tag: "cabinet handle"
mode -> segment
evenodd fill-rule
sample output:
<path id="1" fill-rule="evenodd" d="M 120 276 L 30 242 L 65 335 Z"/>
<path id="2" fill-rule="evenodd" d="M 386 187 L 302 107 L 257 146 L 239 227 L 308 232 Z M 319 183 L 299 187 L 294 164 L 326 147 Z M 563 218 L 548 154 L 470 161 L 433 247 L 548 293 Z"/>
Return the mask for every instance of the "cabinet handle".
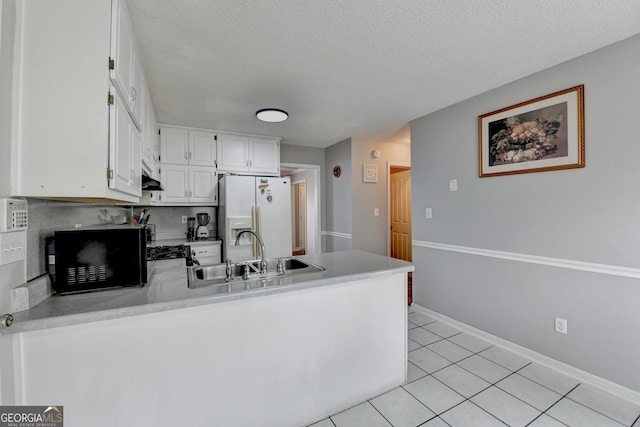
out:
<path id="1" fill-rule="evenodd" d="M 189 152 L 189 160 L 193 159 L 192 158 L 192 154 L 193 153 Z"/>
<path id="2" fill-rule="evenodd" d="M 137 92 L 135 88 L 135 87 L 132 86 L 131 89 L 131 100 L 135 102 L 137 99 Z"/>
<path id="3" fill-rule="evenodd" d="M 185 190 L 184 195 L 186 197 L 188 197 L 188 193 L 187 190 Z"/>
<path id="4" fill-rule="evenodd" d="M 187 152 L 185 152 L 185 160 L 188 160 L 189 156 L 188 158 L 189 153 Z"/>
<path id="5" fill-rule="evenodd" d="M 192 197 L 192 192 L 193 191 L 189 190 L 189 197 Z"/>

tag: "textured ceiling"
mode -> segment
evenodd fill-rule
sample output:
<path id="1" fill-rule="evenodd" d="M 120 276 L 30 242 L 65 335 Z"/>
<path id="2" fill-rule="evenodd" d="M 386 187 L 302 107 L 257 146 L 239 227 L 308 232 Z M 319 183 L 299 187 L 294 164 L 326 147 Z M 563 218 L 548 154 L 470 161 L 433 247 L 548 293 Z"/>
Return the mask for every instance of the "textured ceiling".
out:
<path id="1" fill-rule="evenodd" d="M 411 120 L 509 82 L 631 36 L 640 32 L 640 0 L 331 0 L 127 0 L 159 122 L 164 123 L 283 137 L 283 143 L 325 147 L 349 137 L 407 139 L 406 124 Z M 280 124 L 264 124 L 255 119 L 254 112 L 267 106 L 288 110 L 291 118 Z"/>

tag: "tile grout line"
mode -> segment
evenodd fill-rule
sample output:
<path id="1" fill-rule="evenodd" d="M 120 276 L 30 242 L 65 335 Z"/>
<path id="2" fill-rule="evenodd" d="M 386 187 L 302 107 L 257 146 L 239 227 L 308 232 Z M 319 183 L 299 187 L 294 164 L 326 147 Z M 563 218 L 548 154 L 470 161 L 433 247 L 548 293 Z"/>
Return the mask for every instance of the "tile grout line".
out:
<path id="1" fill-rule="evenodd" d="M 488 383 L 489 385 L 476 393 L 467 398 L 466 397 L 464 401 L 457 404 L 443 412 L 444 413 L 458 406 L 466 401 L 468 401 L 472 404 L 496 419 L 506 425 L 509 425 L 500 418 L 474 402 L 471 399 L 492 387 L 495 387 L 502 391 L 519 400 L 521 400 L 507 392 L 496 386 L 498 385 L 496 384 L 517 373 L 517 371 L 512 371 L 506 376 L 492 383 L 468 370 L 461 366 L 458 366 L 473 375 Z M 439 378 L 434 377 L 435 379 L 454 391 L 459 394 L 456 390 L 453 389 L 443 382 L 438 379 Z M 532 361 L 526 365 L 518 369 L 518 371 L 522 369 L 532 363 Z M 534 407 L 523 400 L 522 402 L 530 406 Z M 534 409 L 539 411 L 535 406 Z M 541 414 L 536 417 L 537 419 L 542 413 Z"/>
<path id="2" fill-rule="evenodd" d="M 579 383 L 576 385 L 568 391 L 559 399 L 543 412 L 542 414 L 546 415 L 559 422 L 566 425 L 566 424 L 557 419 L 548 413 L 548 411 L 556 405 L 565 398 L 567 397 L 567 395 L 577 388 L 581 383 Z"/>
<path id="3" fill-rule="evenodd" d="M 394 427 L 393 423 L 382 414 L 382 412 L 370 401 L 374 399 L 369 399 L 371 400 L 367 400 L 367 404 L 368 403 L 373 407 L 375 411 L 379 413 L 379 415 L 383 417 L 384 420 L 388 422 L 391 427 Z M 384 394 L 386 394 L 385 392 Z"/>
<path id="4" fill-rule="evenodd" d="M 621 425 L 621 426 L 625 426 L 626 425 L 622 422 L 616 419 L 612 418 L 612 417 L 597 410 L 588 406 L 587 405 L 575 400 L 568 396 L 566 396 L 567 399 L 594 412 L 595 412 Z M 580 383 L 574 387 L 571 391 L 575 390 L 579 385 L 583 385 Z M 639 418 L 636 418 L 636 422 L 637 420 Z M 640 414 L 639 417 L 640 419 Z"/>
<path id="5" fill-rule="evenodd" d="M 457 366 L 457 362 L 453 362 L 445 357 L 440 355 L 434 351 L 427 348 L 428 350 L 452 363 L 446 366 L 427 374 L 425 377 L 419 378 L 421 379 L 430 376 L 437 381 L 457 394 L 463 397 L 463 401 L 458 403 L 444 411 L 438 414 L 422 402 L 409 391 L 405 389 L 405 391 L 421 403 L 430 410 L 435 413 L 437 417 L 441 419 L 439 416 L 451 410 L 467 401 L 476 406 L 480 409 L 487 413 L 501 422 L 506 425 L 506 423 L 499 418 L 489 412 L 483 408 L 474 403 L 470 399 L 481 393 L 504 379 L 516 373 L 512 371 L 510 374 L 494 383 L 490 383 L 484 379 L 467 370 L 463 366 L 458 366 L 473 375 L 488 383 L 489 386 L 476 393 L 468 398 L 457 391 L 433 375 L 433 374 L 445 369 L 451 366 L 455 365 Z M 459 360 L 461 361 L 471 357 L 477 354 L 482 351 L 486 350 L 489 348 L 478 351 L 479 352 L 473 353 L 465 358 Z M 419 381 L 417 379 L 411 382 Z M 451 336 L 459 335 L 460 334 L 455 334 Z M 444 339 L 448 341 L 447 337 Z M 452 343 L 457 345 L 454 341 Z M 468 351 L 472 351 L 467 349 L 466 349 Z M 443 340 L 437 341 L 439 342 Z M 465 347 L 459 346 L 463 348 Z M 525 367 L 519 368 L 521 369 Z"/>

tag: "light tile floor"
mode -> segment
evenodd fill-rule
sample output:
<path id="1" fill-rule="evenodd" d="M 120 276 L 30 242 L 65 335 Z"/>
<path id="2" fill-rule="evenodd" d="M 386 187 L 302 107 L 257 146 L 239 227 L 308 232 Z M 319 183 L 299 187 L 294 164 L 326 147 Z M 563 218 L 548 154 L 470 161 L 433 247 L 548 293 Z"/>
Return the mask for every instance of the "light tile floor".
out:
<path id="1" fill-rule="evenodd" d="M 452 427 L 467 426 L 471 427 L 510 426 L 553 427 L 558 426 L 601 427 L 640 426 L 640 407 L 517 355 L 409 308 L 408 323 L 408 362 L 407 382 L 402 386 L 343 411 L 312 425 L 312 427 L 371 427 L 375 426 L 412 427 Z"/>

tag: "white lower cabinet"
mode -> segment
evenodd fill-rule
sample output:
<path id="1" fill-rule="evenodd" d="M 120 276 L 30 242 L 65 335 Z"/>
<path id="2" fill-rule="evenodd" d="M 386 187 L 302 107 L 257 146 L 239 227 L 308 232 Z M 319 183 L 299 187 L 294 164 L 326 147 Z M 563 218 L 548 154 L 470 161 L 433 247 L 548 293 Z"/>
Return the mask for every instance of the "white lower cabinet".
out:
<path id="1" fill-rule="evenodd" d="M 164 190 L 160 199 L 160 204 L 201 204 L 209 206 L 215 206 L 218 204 L 217 193 L 217 173 L 215 168 L 174 165 L 167 165 L 165 164 L 161 166 L 161 180 Z"/>

